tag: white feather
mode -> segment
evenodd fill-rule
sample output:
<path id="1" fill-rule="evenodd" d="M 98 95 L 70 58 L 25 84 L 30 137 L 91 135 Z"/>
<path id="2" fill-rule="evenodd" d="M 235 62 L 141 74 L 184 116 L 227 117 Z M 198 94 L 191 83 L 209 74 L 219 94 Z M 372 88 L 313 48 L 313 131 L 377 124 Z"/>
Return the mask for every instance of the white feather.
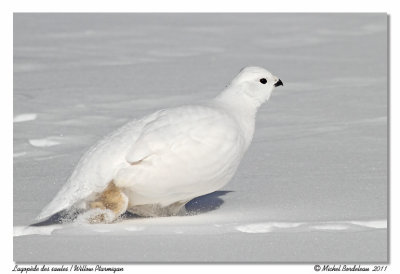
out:
<path id="1" fill-rule="evenodd" d="M 140 120 L 132 121 L 109 135 L 88 150 L 81 159 L 67 182 L 47 207 L 45 207 L 37 219 L 43 219 L 72 206 L 84 206 L 97 194 L 102 192 L 111 181 L 121 188 L 129 200 L 129 208 L 139 205 L 154 204 L 166 206 L 179 201 L 187 201 L 195 197 L 215 191 L 225 185 L 231 179 L 251 141 L 254 131 L 255 115 L 259 106 L 269 98 L 274 85 L 279 79 L 262 68 L 250 67 L 243 70 L 218 97 L 206 104 L 185 106 L 159 111 Z M 259 82 L 260 77 L 269 79 L 268 86 Z"/>

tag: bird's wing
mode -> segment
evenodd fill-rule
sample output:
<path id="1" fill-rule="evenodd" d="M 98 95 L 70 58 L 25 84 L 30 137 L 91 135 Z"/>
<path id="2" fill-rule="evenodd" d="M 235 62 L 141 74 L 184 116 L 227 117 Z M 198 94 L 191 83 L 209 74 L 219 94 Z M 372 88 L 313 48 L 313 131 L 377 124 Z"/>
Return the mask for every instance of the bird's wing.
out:
<path id="1" fill-rule="evenodd" d="M 130 164 L 137 164 L 144 160 L 148 157 L 158 155 L 164 155 L 169 152 L 174 151 L 183 151 L 184 149 L 193 150 L 193 145 L 198 149 L 210 149 L 215 148 L 224 143 L 234 142 L 238 137 L 237 123 L 226 114 L 216 109 L 204 106 L 186 106 L 165 111 L 155 119 L 146 125 L 135 143 L 131 146 L 126 155 L 126 161 Z"/>
<path id="2" fill-rule="evenodd" d="M 193 186 L 197 189 L 197 183 L 209 177 L 217 176 L 231 168 L 230 163 L 236 162 L 236 159 L 240 158 L 245 149 L 243 134 L 238 124 L 232 116 L 220 109 L 204 106 L 192 106 L 188 108 L 178 108 L 169 110 L 155 120 L 144 127 L 141 135 L 133 145 L 127 151 L 126 158 L 127 166 L 120 168 L 113 179 L 117 186 L 124 187 L 135 192 L 139 198 L 143 196 L 142 202 L 146 202 L 146 198 L 174 195 L 174 193 L 191 193 Z M 189 179 L 196 174 L 205 174 L 205 177 Z M 162 205 L 167 205 L 168 201 L 157 201 Z"/>
<path id="3" fill-rule="evenodd" d="M 54 198 L 41 212 L 35 219 L 40 220 L 46 218 L 56 213 L 75 205 L 91 196 L 104 190 L 112 179 L 119 157 L 124 161 L 125 154 L 130 145 L 136 141 L 146 124 L 150 123 L 158 117 L 163 111 L 159 111 L 148 116 L 140 120 L 133 121 L 123 126 L 110 134 L 101 140 L 84 153 L 72 174 L 68 180 Z"/>

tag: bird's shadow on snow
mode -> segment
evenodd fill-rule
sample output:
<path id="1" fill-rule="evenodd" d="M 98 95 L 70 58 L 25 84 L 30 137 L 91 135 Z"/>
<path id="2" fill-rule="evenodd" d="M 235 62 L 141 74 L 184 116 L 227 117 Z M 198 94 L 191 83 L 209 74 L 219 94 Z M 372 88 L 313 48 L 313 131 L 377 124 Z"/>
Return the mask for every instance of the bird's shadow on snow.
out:
<path id="1" fill-rule="evenodd" d="M 211 193 L 195 198 L 190 201 L 185 205 L 186 211 L 188 215 L 195 215 L 204 213 L 218 209 L 224 202 L 224 200 L 220 197 L 225 195 L 230 192 L 234 192 L 232 191 L 216 191 Z"/>
<path id="2" fill-rule="evenodd" d="M 191 216 L 206 213 L 217 209 L 225 202 L 221 197 L 232 191 L 216 191 L 211 193 L 201 196 L 195 198 L 188 202 L 185 206 L 185 210 L 177 216 Z M 63 211 L 53 215 L 47 220 L 32 224 L 29 226 L 47 226 L 51 225 L 64 223 L 73 221 L 80 212 L 76 211 L 72 213 L 67 211 Z M 121 219 L 146 218 L 127 212 L 121 216 Z"/>
<path id="3" fill-rule="evenodd" d="M 209 212 L 218 209 L 225 201 L 220 197 L 225 195 L 228 193 L 234 191 L 216 191 L 211 193 L 201 196 L 195 198 L 189 201 L 185 206 L 185 210 L 176 215 L 179 216 L 190 216 L 197 215 Z M 124 219 L 143 218 L 147 217 L 143 217 L 127 212 L 120 216 Z"/>

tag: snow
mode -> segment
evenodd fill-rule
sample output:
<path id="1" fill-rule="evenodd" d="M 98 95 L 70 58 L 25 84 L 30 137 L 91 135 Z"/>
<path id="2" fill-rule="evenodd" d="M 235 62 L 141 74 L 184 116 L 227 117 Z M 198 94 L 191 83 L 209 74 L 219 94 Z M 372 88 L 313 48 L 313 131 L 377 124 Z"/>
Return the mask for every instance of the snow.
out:
<path id="1" fill-rule="evenodd" d="M 296 233 L 301 232 L 342 230 L 353 231 L 370 231 L 376 229 L 386 229 L 386 220 L 362 221 L 307 222 L 303 223 L 297 222 L 271 222 L 253 223 L 242 225 L 227 222 L 222 225 L 215 225 L 212 227 L 199 223 L 194 227 L 190 228 L 187 222 L 181 222 L 183 217 L 172 217 L 168 218 L 156 218 L 144 219 L 140 221 L 141 225 L 137 225 L 138 220 L 125 220 L 121 222 L 112 224 L 88 224 L 87 222 L 78 220 L 77 222 L 71 224 L 44 226 L 20 226 L 14 227 L 14 237 L 37 234 L 41 235 L 60 234 L 71 234 L 79 232 L 80 235 L 84 234 L 91 235 L 98 233 L 104 234 L 119 235 L 126 234 L 126 231 L 132 232 L 136 232 L 136 235 L 143 234 L 148 235 L 161 234 L 159 235 L 170 234 L 183 234 L 190 232 L 204 233 L 206 231 L 216 234 L 241 232 L 244 233 Z M 170 225 L 173 218 L 175 224 L 181 223 L 182 227 Z M 186 219 L 191 217 L 184 217 Z"/>
<path id="2" fill-rule="evenodd" d="M 60 225 L 54 225 L 50 226 L 42 227 L 22 226 L 18 226 L 14 227 L 14 229 L 13 233 L 14 237 L 29 235 L 36 235 L 34 234 L 43 235 L 50 235 L 52 234 L 54 230 L 59 229 L 63 226 Z"/>
<path id="3" fill-rule="evenodd" d="M 211 261 L 284 262 L 387 262 L 387 120 L 387 16 L 383 14 L 166 14 L 162 15 L 142 14 L 16 14 L 14 18 L 14 118 L 22 114 L 36 114 L 35 120 L 14 123 L 14 257 L 17 262 L 140 262 L 158 261 L 205 262 Z M 249 64 L 265 67 L 284 81 L 284 87 L 276 88 L 269 101 L 259 109 L 254 139 L 233 180 L 220 191 L 193 200 L 188 205 L 189 216 L 157 218 L 127 218 L 111 225 L 57 224 L 31 227 L 35 217 L 60 189 L 85 150 L 107 133 L 134 118 L 138 118 L 159 109 L 208 99 L 216 96 L 240 69 Z M 32 145 L 29 140 L 42 140 L 39 146 Z M 59 142 L 53 146 L 42 146 L 50 141 Z"/>
<path id="4" fill-rule="evenodd" d="M 39 139 L 30 139 L 29 142 L 32 146 L 39 147 L 48 147 L 58 145 L 61 143 L 55 140 L 54 141 L 52 137 L 45 137 L 47 138 Z"/>
<path id="5" fill-rule="evenodd" d="M 30 121 L 35 120 L 37 118 L 37 114 L 33 113 L 23 113 L 25 114 L 20 114 L 15 116 L 13 120 L 14 124 L 15 123 Z"/>

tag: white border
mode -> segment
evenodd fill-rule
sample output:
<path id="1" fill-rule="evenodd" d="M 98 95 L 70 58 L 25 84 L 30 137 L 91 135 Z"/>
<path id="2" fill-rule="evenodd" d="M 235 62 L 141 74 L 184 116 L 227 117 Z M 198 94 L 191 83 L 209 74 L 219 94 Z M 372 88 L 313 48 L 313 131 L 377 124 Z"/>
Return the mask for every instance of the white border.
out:
<path id="1" fill-rule="evenodd" d="M 391 169 L 391 218 L 390 237 L 391 241 L 390 264 L 386 272 L 393 273 L 400 273 L 398 255 L 395 248 L 399 241 L 396 231 L 400 231 L 397 216 L 398 201 L 397 197 L 400 179 L 396 165 L 399 161 L 399 148 L 395 140 L 400 140 L 399 131 L 399 82 L 396 78 L 399 72 L 398 65 L 398 51 L 400 47 L 399 40 L 399 11 L 396 7 L 396 1 L 359 1 L 341 0 L 329 1 L 306 0 L 294 1 L 284 0 L 274 1 L 250 0 L 234 2 L 230 1 L 204 0 L 193 4 L 193 1 L 173 0 L 164 1 L 158 0 L 132 1 L 134 0 L 111 1 L 99 0 L 95 1 L 73 0 L 64 1 L 42 0 L 9 1 L 5 0 L 1 2 L 0 26 L 2 39 L 0 44 L 1 76 L 1 126 L 2 131 L 1 138 L 1 170 L 4 175 L 2 179 L 3 188 L 2 193 L 7 194 L 2 196 L 2 237 L 1 241 L 3 253 L 1 267 L 5 271 L 11 271 L 14 266 L 12 258 L 12 220 L 13 216 L 12 205 L 13 201 L 12 190 L 12 115 L 12 67 L 13 63 L 12 28 L 12 12 L 386 12 L 390 14 L 391 59 L 390 63 L 392 79 L 391 84 Z M 162 272 L 171 271 L 175 273 L 199 273 L 213 271 L 225 271 L 242 273 L 244 271 L 250 271 L 256 273 L 263 273 L 267 270 L 273 273 L 285 273 L 289 272 L 304 273 L 314 273 L 312 265 L 151 265 L 129 265 L 124 267 L 126 272 L 146 273 L 154 271 Z"/>
<path id="2" fill-rule="evenodd" d="M 170 0 L 166 1 L 158 0 L 134 1 L 130 0 L 120 0 L 116 1 L 98 0 L 83 1 L 79 0 L 65 0 L 61 1 L 45 0 L 39 0 L 31 1 L 27 0 L 21 1 L 9 1 L 8 7 L 14 12 L 387 12 L 391 5 L 394 11 L 395 2 L 386 1 L 360 1 L 342 0 L 328 1 L 306 0 L 299 1 L 289 0 L 270 1 L 260 0 L 232 1 L 204 0 L 200 1 Z"/>

